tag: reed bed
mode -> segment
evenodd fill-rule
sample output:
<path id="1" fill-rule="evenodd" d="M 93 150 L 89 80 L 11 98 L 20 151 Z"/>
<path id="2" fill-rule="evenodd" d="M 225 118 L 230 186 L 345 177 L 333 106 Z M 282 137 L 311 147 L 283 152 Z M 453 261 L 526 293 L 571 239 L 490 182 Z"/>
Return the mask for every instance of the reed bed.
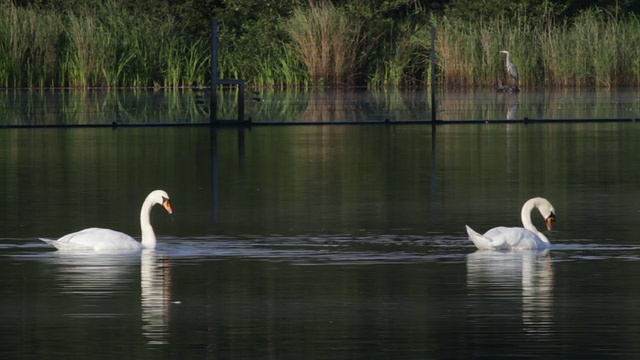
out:
<path id="1" fill-rule="evenodd" d="M 608 13 L 600 10 L 585 11 L 576 17 L 559 22 L 550 14 L 542 18 L 532 18 L 523 13 L 514 17 L 472 22 L 450 17 L 429 15 L 427 11 L 393 22 L 365 21 L 344 8 L 324 0 L 295 8 L 288 18 L 254 27 L 245 35 L 231 35 L 221 28 L 219 43 L 219 78 L 242 78 L 251 86 L 367 85 L 371 86 L 418 86 L 430 83 L 430 27 L 435 26 L 437 33 L 436 50 L 437 82 L 444 87 L 491 87 L 514 82 L 505 75 L 505 57 L 499 50 L 508 50 L 520 74 L 519 87 L 549 86 L 590 87 L 640 86 L 640 18 L 633 14 Z M 76 87 L 80 88 L 159 87 L 172 88 L 205 86 L 210 80 L 209 36 L 187 36 L 183 31 L 184 26 L 168 15 L 164 18 L 132 12 L 114 0 L 110 0 L 96 7 L 60 11 L 33 6 L 19 7 L 10 2 L 0 2 L 0 88 Z"/>
<path id="2" fill-rule="evenodd" d="M 322 1 L 317 3 L 311 2 L 308 7 L 299 7 L 294 10 L 292 17 L 288 21 L 287 28 L 291 41 L 292 49 L 298 54 L 305 65 L 312 83 L 318 85 L 326 84 L 331 85 L 342 84 L 350 85 L 355 82 L 360 62 L 366 57 L 367 39 L 363 24 L 357 20 L 350 18 L 348 14 L 328 1 Z"/>
<path id="3" fill-rule="evenodd" d="M 41 9 L 37 7 L 18 7 L 9 2 L 0 3 L 0 87 L 78 87 L 82 88 L 97 87 L 113 88 L 118 87 L 141 87 L 162 86 L 175 88 L 185 86 L 204 85 L 207 80 L 209 61 L 208 41 L 197 39 L 192 40 L 180 35 L 177 24 L 170 18 L 158 19 L 143 15 L 130 13 L 113 1 L 107 1 L 101 7 L 63 12 Z"/>
<path id="4" fill-rule="evenodd" d="M 387 34 L 380 34 L 375 38 L 384 39 L 376 49 L 375 56 L 372 56 L 370 72 L 366 81 L 370 88 L 385 86 L 399 87 L 404 86 L 416 87 L 421 85 L 424 80 L 428 80 L 429 72 L 425 71 L 430 67 L 430 34 L 427 27 L 422 27 L 410 19 L 401 23 L 394 29 Z"/>
<path id="5" fill-rule="evenodd" d="M 62 18 L 56 14 L 44 13 L 40 11 L 27 11 L 5 3 L 0 8 L 0 87 L 17 87 L 27 84 L 42 86 L 55 83 L 57 79 L 56 66 L 58 59 L 61 40 Z"/>
<path id="6" fill-rule="evenodd" d="M 499 19 L 475 24 L 447 18 L 434 18 L 433 24 L 437 29 L 437 48 L 440 82 L 447 87 L 472 86 L 492 86 L 514 81 L 506 77 L 504 56 L 499 50 L 508 50 L 511 54 L 511 60 L 518 68 L 520 75 L 519 86 L 539 86 L 604 87 L 640 85 L 640 51 L 638 45 L 640 41 L 640 19 L 632 14 L 624 18 L 611 14 L 591 11 L 583 13 L 570 21 L 556 23 L 548 19 L 533 21 L 521 16 L 514 20 Z"/>

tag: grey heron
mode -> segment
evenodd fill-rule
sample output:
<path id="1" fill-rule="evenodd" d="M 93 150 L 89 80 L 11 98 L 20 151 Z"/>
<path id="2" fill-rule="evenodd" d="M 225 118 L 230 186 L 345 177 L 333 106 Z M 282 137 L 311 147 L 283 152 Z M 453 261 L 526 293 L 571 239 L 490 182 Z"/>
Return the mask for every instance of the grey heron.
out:
<path id="1" fill-rule="evenodd" d="M 518 71 L 516 67 L 513 63 L 510 62 L 510 55 L 508 51 L 504 50 L 503 50 L 499 52 L 501 53 L 505 53 L 506 55 L 506 68 L 509 75 L 517 82 L 519 77 L 518 75 Z"/>

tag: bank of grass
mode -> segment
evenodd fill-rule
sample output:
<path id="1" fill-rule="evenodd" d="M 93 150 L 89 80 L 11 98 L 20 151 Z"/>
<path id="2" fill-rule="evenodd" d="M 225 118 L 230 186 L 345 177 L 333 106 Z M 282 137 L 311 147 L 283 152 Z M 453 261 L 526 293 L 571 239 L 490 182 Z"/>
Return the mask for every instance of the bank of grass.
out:
<path id="1" fill-rule="evenodd" d="M 354 85 L 358 73 L 359 65 L 368 55 L 367 33 L 364 29 L 364 24 L 357 19 L 350 18 L 346 12 L 329 1 L 321 1 L 316 3 L 311 2 L 305 7 L 296 8 L 287 23 L 286 28 L 291 40 L 290 47 L 300 58 L 306 67 L 310 78 L 313 84 L 342 85 Z"/>
<path id="2" fill-rule="evenodd" d="M 528 18 L 526 14 L 474 23 L 444 16 L 429 16 L 428 11 L 391 24 L 360 20 L 351 13 L 326 0 L 297 8 L 290 17 L 280 22 L 251 27 L 245 35 L 228 34 L 222 25 L 220 33 L 219 77 L 243 79 L 251 86 L 366 85 L 371 86 L 423 86 L 430 82 L 430 25 L 436 26 L 437 82 L 444 87 L 492 87 L 511 80 L 506 77 L 503 50 L 510 50 L 512 62 L 520 69 L 519 87 L 548 86 L 589 87 L 640 86 L 640 19 L 637 15 L 608 13 L 598 10 L 586 11 L 574 18 L 557 23 L 551 15 L 541 19 Z M 116 1 L 106 1 L 96 8 L 59 11 L 35 6 L 18 7 L 9 2 L 0 2 L 0 88 L 74 87 L 79 88 L 102 87 L 108 88 L 161 86 L 169 88 L 204 86 L 209 83 L 210 37 L 187 36 L 182 32 L 183 26 L 174 19 L 130 12 Z"/>
<path id="3" fill-rule="evenodd" d="M 398 24 L 386 34 L 380 34 L 376 38 L 385 39 L 374 49 L 375 53 L 370 62 L 368 77 L 366 81 L 368 87 L 419 87 L 424 82 L 429 82 L 430 50 L 430 33 L 428 28 L 421 25 L 412 20 L 407 20 Z"/>
<path id="4" fill-rule="evenodd" d="M 539 86 L 606 87 L 640 85 L 640 19 L 633 15 L 622 16 L 596 11 L 587 11 L 571 20 L 557 23 L 548 19 L 535 21 L 522 16 L 514 20 L 499 19 L 494 21 L 474 24 L 446 18 L 434 18 L 433 22 L 438 30 L 437 41 L 438 64 L 441 83 L 448 87 L 475 86 L 491 86 L 510 81 L 506 76 L 504 65 L 505 57 L 498 51 L 507 49 L 511 54 L 511 60 L 518 68 L 520 75 L 519 86 Z M 422 36 L 428 36 L 425 28 Z"/>
<path id="5" fill-rule="evenodd" d="M 159 19 L 139 14 L 132 14 L 115 2 L 106 2 L 99 8 L 60 12 L 33 7 L 18 7 L 9 2 L 3 2 L 0 6 L 0 86 L 5 88 L 38 87 L 148 87 L 156 85 L 176 88 L 183 86 L 205 85 L 210 56 L 208 42 L 201 39 L 187 39 L 179 34 L 178 26 L 171 18 Z"/>
<path id="6" fill-rule="evenodd" d="M 17 87 L 27 84 L 42 86 L 55 83 L 56 77 L 56 64 L 58 60 L 60 40 L 60 31 L 63 27 L 59 15 L 35 11 L 27 11 L 13 6 L 9 3 L 3 3 L 0 7 L 0 87 Z"/>

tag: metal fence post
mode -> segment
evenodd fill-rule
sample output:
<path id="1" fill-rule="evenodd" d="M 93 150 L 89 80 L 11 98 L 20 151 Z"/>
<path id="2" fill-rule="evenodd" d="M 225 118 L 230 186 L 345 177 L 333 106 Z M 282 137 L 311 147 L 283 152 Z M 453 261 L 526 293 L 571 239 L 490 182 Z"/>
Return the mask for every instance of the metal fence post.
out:
<path id="1" fill-rule="evenodd" d="M 436 115 L 436 110 L 435 87 L 435 66 L 436 62 L 435 47 L 435 28 L 433 25 L 431 28 L 431 53 L 430 57 L 431 63 L 431 109 L 432 123 L 434 126 L 437 122 Z"/>
<path id="2" fill-rule="evenodd" d="M 210 97 L 211 95 L 210 104 L 210 123 L 212 124 L 216 123 L 217 119 L 217 95 L 216 93 L 218 81 L 218 23 L 216 19 L 212 19 L 211 24 L 212 29 L 211 30 L 212 34 L 211 45 L 211 84 Z"/>

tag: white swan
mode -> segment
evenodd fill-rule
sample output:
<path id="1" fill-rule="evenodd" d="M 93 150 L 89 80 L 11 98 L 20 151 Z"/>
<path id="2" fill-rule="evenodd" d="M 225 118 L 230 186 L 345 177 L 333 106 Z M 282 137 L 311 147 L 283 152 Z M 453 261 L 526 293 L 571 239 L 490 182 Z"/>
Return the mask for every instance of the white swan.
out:
<path id="1" fill-rule="evenodd" d="M 489 230 L 483 235 L 476 232 L 467 225 L 466 227 L 469 237 L 479 250 L 514 250 L 537 249 L 544 249 L 550 247 L 550 243 L 546 236 L 537 230 L 531 221 L 531 213 L 534 208 L 538 209 L 545 220 L 547 229 L 551 230 L 554 221 L 556 216 L 554 207 L 547 199 L 540 197 L 535 197 L 527 201 L 523 206 L 521 212 L 521 218 L 524 228 L 514 227 L 497 227 Z"/>
<path id="2" fill-rule="evenodd" d="M 154 249 L 156 245 L 156 237 L 149 220 L 151 208 L 158 203 L 163 206 L 169 214 L 172 214 L 172 208 L 170 203 L 168 194 L 162 190 L 154 190 L 146 198 L 143 203 L 140 214 L 140 222 L 142 239 L 140 243 L 128 235 L 114 230 L 99 228 L 89 228 L 66 235 L 56 240 L 41 238 L 39 239 L 61 250 L 107 251 L 112 250 L 140 250 L 146 248 Z"/>

